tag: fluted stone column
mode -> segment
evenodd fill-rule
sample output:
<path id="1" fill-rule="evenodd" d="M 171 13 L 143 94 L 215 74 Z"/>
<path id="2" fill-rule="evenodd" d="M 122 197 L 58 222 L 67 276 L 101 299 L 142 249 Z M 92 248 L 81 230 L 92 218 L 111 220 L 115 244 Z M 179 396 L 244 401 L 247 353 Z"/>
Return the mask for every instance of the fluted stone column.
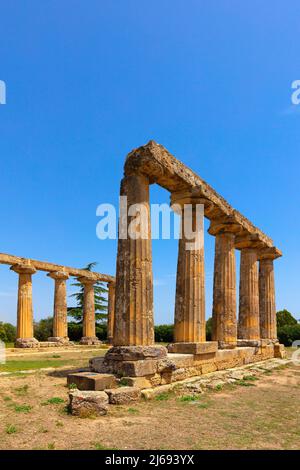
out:
<path id="1" fill-rule="evenodd" d="M 108 312 L 107 331 L 108 344 L 113 344 L 114 327 L 115 315 L 115 283 L 109 283 L 108 286 Z"/>
<path id="2" fill-rule="evenodd" d="M 236 307 L 236 277 L 235 240 L 235 232 L 239 230 L 239 227 L 231 224 L 221 223 L 210 225 L 209 233 L 216 236 L 215 241 L 215 249 L 213 299 L 212 328 L 212 339 L 218 342 L 219 349 L 228 349 L 235 348 L 237 344 L 237 330 Z"/>
<path id="3" fill-rule="evenodd" d="M 67 314 L 67 302 L 66 281 L 69 277 L 68 273 L 62 271 L 57 272 L 52 272 L 47 275 L 55 281 L 54 302 L 53 331 L 53 336 L 47 339 L 49 340 L 47 341 L 64 343 L 69 341 L 68 335 Z"/>
<path id="4" fill-rule="evenodd" d="M 34 338 L 33 323 L 32 291 L 32 275 L 36 273 L 36 269 L 32 266 L 28 264 L 18 264 L 11 267 L 12 270 L 19 274 L 18 293 L 17 320 L 17 332 L 16 347 L 30 348 L 34 347 L 38 347 L 38 341 Z"/>
<path id="5" fill-rule="evenodd" d="M 116 292 L 114 334 L 113 342 L 114 346 L 145 346 L 154 344 L 153 305 L 153 288 L 152 265 L 151 238 L 149 192 L 149 179 L 142 175 L 132 175 L 124 177 L 121 183 L 121 196 L 127 196 L 128 214 L 120 217 L 116 280 Z M 140 216 L 136 218 L 138 207 L 132 207 L 133 203 L 139 205 Z M 126 238 L 126 226 L 131 235 Z"/>
<path id="6" fill-rule="evenodd" d="M 276 309 L 275 298 L 274 266 L 273 262 L 274 258 L 262 254 L 259 263 L 259 297 L 260 319 L 260 335 L 262 339 L 277 339 Z"/>
<path id="7" fill-rule="evenodd" d="M 201 343 L 206 341 L 205 302 L 205 278 L 204 255 L 204 237 L 203 233 L 204 211 L 203 199 L 193 197 L 184 197 L 180 194 L 173 193 L 171 197 L 172 206 L 176 205 L 180 207 L 181 215 L 181 237 L 179 240 L 175 308 L 174 337 L 175 343 L 185 342 L 186 343 Z M 196 219 L 196 211 L 198 205 L 198 221 Z M 174 344 L 171 349 L 174 351 Z M 187 231 L 191 232 L 189 235 Z"/>
<path id="8" fill-rule="evenodd" d="M 88 345 L 99 344 L 101 343 L 96 336 L 96 330 L 95 309 L 94 286 L 96 281 L 85 277 L 81 277 L 77 279 L 84 285 L 84 296 L 83 319 L 83 336 L 80 341 L 80 344 Z"/>
<path id="9" fill-rule="evenodd" d="M 245 248 L 241 250 L 240 267 L 240 277 L 239 300 L 238 338 L 244 340 L 249 340 L 254 341 L 260 339 L 259 312 L 259 298 L 258 275 L 258 266 L 257 259 L 258 261 L 257 249 L 253 248 Z"/>

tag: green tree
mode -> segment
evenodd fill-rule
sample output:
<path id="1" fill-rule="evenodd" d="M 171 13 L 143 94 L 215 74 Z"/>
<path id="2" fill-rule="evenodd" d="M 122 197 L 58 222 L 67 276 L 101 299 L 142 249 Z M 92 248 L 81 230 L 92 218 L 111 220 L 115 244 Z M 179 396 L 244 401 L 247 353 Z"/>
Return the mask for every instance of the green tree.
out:
<path id="1" fill-rule="evenodd" d="M 53 337 L 53 317 L 48 317 L 44 319 L 42 319 L 38 322 L 34 322 L 34 337 L 39 341 L 47 341 L 49 337 Z"/>
<path id="2" fill-rule="evenodd" d="M 95 302 L 95 314 L 96 322 L 100 323 L 104 323 L 107 318 L 107 294 L 108 290 L 102 282 L 98 281 L 94 284 Z M 84 286 L 79 282 L 74 282 L 71 286 L 78 288 L 77 292 L 69 296 L 75 298 L 77 303 L 76 307 L 68 307 L 68 316 L 75 320 L 78 323 L 82 323 L 83 319 L 84 292 Z M 87 265 L 84 270 L 92 272 L 94 267 L 98 264 L 96 262 L 92 262 Z"/>
<path id="3" fill-rule="evenodd" d="M 277 321 L 277 328 L 280 328 L 289 325 L 293 325 L 297 324 L 297 321 L 293 316 L 288 310 L 284 309 L 285 310 L 278 311 L 276 315 Z"/>
<path id="4" fill-rule="evenodd" d="M 16 327 L 13 325 L 9 323 L 6 323 L 0 322 L 0 340 L 6 343 L 13 343 L 16 339 Z"/>
<path id="5" fill-rule="evenodd" d="M 206 339 L 207 341 L 211 341 L 212 339 L 212 317 L 210 317 L 206 322 Z"/>

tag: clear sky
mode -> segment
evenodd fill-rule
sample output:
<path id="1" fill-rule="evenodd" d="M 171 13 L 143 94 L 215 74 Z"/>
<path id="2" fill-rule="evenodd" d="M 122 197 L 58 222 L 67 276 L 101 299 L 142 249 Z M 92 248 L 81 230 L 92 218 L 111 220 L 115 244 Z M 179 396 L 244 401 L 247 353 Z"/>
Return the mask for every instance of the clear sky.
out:
<path id="1" fill-rule="evenodd" d="M 299 29 L 300 1 L 222 0 L 13 0 L 0 3 L 1 32 L 0 39 L 0 80 L 6 81 L 7 105 L 0 105 L 1 213 L 0 252 L 81 267 L 91 261 L 98 261 L 98 271 L 115 274 L 116 241 L 99 241 L 96 236 L 96 206 L 103 202 L 117 204 L 124 159 L 128 152 L 152 139 L 162 144 L 209 183 L 234 206 L 271 237 L 285 255 L 276 262 L 277 308 L 287 308 L 300 319 L 299 233 L 300 107 L 291 103 L 291 83 L 300 78 Z M 174 240 L 155 240 L 153 244 L 153 263 L 155 283 L 155 323 L 173 322 L 177 244 Z M 16 311 L 17 275 L 6 266 L 0 266 L 0 320 L 15 322 Z M 33 277 L 34 314 L 37 320 L 52 313 L 53 281 L 40 273 Z M 214 239 L 207 234 L 205 238 L 207 315 L 211 315 Z M 169 194 L 155 186 L 151 190 L 152 202 L 168 202 Z"/>

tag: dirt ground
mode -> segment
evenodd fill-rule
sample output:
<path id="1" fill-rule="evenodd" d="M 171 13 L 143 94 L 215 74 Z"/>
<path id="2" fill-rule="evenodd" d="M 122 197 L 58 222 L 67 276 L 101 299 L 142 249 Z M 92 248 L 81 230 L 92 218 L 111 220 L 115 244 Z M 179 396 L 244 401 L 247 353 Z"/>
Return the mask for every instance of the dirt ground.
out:
<path id="1" fill-rule="evenodd" d="M 173 394 L 163 395 L 152 401 L 142 401 L 131 406 L 112 406 L 107 416 L 81 419 L 69 415 L 66 410 L 68 390 L 66 384 L 65 372 L 59 367 L 54 371 L 37 371 L 32 374 L 4 376 L 0 376 L 0 449 L 7 449 L 181 449 L 300 449 L 300 367 L 289 365 L 288 367 L 265 374 L 249 386 L 231 385 L 220 391 L 205 392 L 194 400 Z"/>

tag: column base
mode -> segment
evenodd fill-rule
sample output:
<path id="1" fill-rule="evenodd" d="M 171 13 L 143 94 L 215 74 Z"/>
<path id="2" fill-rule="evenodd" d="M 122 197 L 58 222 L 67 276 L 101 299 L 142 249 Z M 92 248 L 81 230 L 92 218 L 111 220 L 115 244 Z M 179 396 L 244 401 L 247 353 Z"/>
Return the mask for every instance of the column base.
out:
<path id="1" fill-rule="evenodd" d="M 218 349 L 222 349 L 220 350 L 227 349 L 235 349 L 237 346 L 237 342 L 230 342 L 230 343 L 228 342 L 218 341 Z"/>
<path id="2" fill-rule="evenodd" d="M 99 345 L 103 343 L 96 337 L 90 337 L 86 336 L 81 338 L 80 343 L 82 345 Z"/>
<path id="3" fill-rule="evenodd" d="M 69 338 L 67 337 L 50 337 L 46 340 L 49 342 L 51 342 L 63 344 L 69 344 Z"/>
<path id="4" fill-rule="evenodd" d="M 215 353 L 218 348 L 218 343 L 215 341 L 209 341 L 205 342 L 178 342 L 169 344 L 167 347 L 169 353 L 190 354 L 198 355 L 201 354 Z"/>
<path id="5" fill-rule="evenodd" d="M 37 339 L 33 338 L 17 338 L 15 342 L 15 347 L 18 348 L 38 348 L 39 346 L 39 342 Z"/>

